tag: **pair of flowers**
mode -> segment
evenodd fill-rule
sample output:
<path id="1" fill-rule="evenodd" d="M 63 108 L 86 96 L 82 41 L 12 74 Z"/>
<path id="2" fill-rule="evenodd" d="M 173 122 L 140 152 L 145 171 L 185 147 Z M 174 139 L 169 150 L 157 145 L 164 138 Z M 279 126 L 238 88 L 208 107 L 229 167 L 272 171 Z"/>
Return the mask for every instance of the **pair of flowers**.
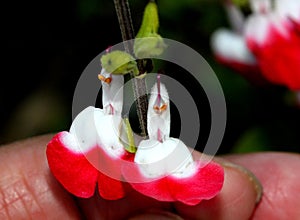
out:
<path id="1" fill-rule="evenodd" d="M 245 18 L 241 11 L 228 0 L 225 5 L 233 30 L 231 31 L 224 29 L 217 30 L 212 37 L 212 48 L 218 60 L 232 67 L 252 79 L 264 78 L 273 83 L 285 86 L 292 90 L 296 91 L 300 90 L 300 0 L 249 0 L 250 5 L 252 10 L 252 14 Z"/>
<path id="2" fill-rule="evenodd" d="M 128 189 L 127 182 L 135 190 L 145 195 L 161 201 L 179 201 L 189 205 L 194 205 L 205 199 L 209 199 L 218 194 L 222 187 L 224 179 L 223 167 L 212 161 L 194 161 L 190 151 L 183 142 L 178 139 L 170 137 L 170 109 L 168 93 L 164 85 L 160 83 L 159 77 L 156 85 L 152 88 L 147 117 L 147 127 L 149 135 L 148 139 L 136 138 L 138 145 L 135 153 L 134 150 L 128 151 L 126 145 L 133 145 L 123 138 L 124 130 L 124 122 L 121 116 L 123 101 L 123 87 L 124 79 L 122 75 L 109 74 L 103 67 L 99 77 L 102 83 L 103 97 L 102 96 L 103 109 L 88 107 L 81 112 L 74 120 L 69 132 L 64 131 L 56 134 L 47 146 L 47 158 L 50 169 L 55 177 L 68 191 L 76 196 L 86 198 L 91 197 L 94 193 L 97 184 L 99 193 L 104 199 L 113 200 L 125 197 Z M 133 142 L 134 138 L 130 129 L 125 129 L 125 137 Z"/>

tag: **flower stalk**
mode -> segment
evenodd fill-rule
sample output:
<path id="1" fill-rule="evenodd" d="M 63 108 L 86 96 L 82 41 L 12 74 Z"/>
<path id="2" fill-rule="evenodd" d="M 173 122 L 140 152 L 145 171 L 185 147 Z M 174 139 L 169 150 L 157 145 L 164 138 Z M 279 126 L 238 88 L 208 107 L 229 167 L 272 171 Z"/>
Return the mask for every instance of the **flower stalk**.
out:
<path id="1" fill-rule="evenodd" d="M 133 48 L 132 41 L 128 41 L 134 39 L 135 35 L 133 26 L 131 16 L 128 0 L 114 0 L 114 3 L 122 35 L 122 39 L 124 42 L 124 47 L 126 52 L 133 55 Z M 145 78 L 138 78 L 134 77 L 134 73 L 130 73 L 133 80 L 133 87 L 137 108 L 137 114 L 139 119 L 139 123 L 141 131 L 141 135 L 145 137 L 147 134 L 147 109 L 148 105 L 147 94 L 147 90 L 145 80 Z M 138 60 L 137 63 L 140 75 L 144 73 L 143 68 L 142 60 Z"/>

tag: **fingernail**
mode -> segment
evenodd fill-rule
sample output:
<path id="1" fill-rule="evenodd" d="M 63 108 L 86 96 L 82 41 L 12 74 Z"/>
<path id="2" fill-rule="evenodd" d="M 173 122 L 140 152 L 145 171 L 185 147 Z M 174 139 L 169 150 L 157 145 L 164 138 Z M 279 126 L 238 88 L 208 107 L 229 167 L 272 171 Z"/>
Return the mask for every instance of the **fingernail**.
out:
<path id="1" fill-rule="evenodd" d="M 257 205 L 260 201 L 262 197 L 263 193 L 263 189 L 262 185 L 256 176 L 250 171 L 244 167 L 224 160 L 218 160 L 217 162 L 221 164 L 223 167 L 232 168 L 239 171 L 240 172 L 244 174 L 248 177 L 249 181 L 253 183 L 255 191 L 256 191 L 256 203 Z"/>
<path id="2" fill-rule="evenodd" d="M 135 216 L 128 219 L 129 220 L 154 220 L 152 219 L 159 220 L 182 220 L 184 219 L 179 216 L 170 212 L 159 210 L 152 210 L 154 211 L 149 211 L 141 214 L 135 215 Z"/>

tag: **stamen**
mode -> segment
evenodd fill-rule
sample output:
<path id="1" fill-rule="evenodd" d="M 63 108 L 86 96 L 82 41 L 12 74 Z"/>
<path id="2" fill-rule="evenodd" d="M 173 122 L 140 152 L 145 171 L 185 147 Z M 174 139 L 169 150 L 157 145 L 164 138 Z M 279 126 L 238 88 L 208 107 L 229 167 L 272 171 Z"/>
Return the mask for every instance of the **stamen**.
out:
<path id="1" fill-rule="evenodd" d="M 108 78 L 107 76 L 107 78 L 100 74 L 98 74 L 98 79 L 108 84 L 110 84 L 112 80 L 111 74 Z"/>
<path id="2" fill-rule="evenodd" d="M 154 105 L 153 108 L 154 109 L 156 113 L 160 114 L 167 109 L 167 105 L 165 102 L 162 106 Z"/>
<path id="3" fill-rule="evenodd" d="M 157 77 L 157 94 L 158 92 L 157 97 L 155 103 L 155 105 L 153 107 L 154 111 L 158 114 L 160 114 L 166 110 L 167 109 L 167 105 L 163 99 L 162 100 L 161 94 L 160 87 L 161 89 L 160 82 L 160 74 L 158 74 Z"/>

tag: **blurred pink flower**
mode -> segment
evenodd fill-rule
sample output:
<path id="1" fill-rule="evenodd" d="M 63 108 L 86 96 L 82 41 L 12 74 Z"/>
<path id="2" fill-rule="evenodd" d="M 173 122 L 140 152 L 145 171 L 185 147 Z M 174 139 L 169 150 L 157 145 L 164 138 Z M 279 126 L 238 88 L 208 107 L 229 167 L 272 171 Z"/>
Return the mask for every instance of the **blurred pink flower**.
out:
<path id="1" fill-rule="evenodd" d="M 283 85 L 295 91 L 300 90 L 300 0 L 249 0 L 252 12 L 248 17 L 244 18 L 243 14 L 232 4 L 227 2 L 226 7 L 233 30 L 220 29 L 215 32 L 212 37 L 212 49 L 218 60 L 245 74 L 249 77 L 256 77 L 260 74 L 269 81 L 276 84 Z"/>

